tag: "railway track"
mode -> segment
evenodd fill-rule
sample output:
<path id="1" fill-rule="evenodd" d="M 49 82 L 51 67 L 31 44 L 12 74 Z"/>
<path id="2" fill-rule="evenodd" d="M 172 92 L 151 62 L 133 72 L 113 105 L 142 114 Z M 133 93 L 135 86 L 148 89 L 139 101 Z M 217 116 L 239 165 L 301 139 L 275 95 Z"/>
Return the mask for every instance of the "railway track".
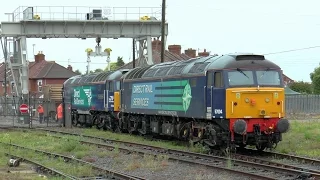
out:
<path id="1" fill-rule="evenodd" d="M 47 171 L 45 172 L 52 174 L 50 175 L 55 175 L 60 177 L 69 179 L 73 180 L 77 180 L 78 178 L 76 177 L 62 172 L 46 166 L 26 158 L 16 155 L 9 153 L 5 153 L 6 156 L 11 156 L 9 157 L 17 159 L 21 162 L 25 162 L 36 166 L 42 171 Z"/>
<path id="2" fill-rule="evenodd" d="M 255 155 L 265 157 L 273 157 L 277 159 L 285 159 L 292 160 L 304 163 L 306 163 L 314 165 L 320 166 L 320 161 L 319 159 L 315 159 L 304 157 L 293 155 L 292 155 L 281 153 L 269 151 L 266 151 L 260 152 L 256 150 L 252 149 L 245 149 L 245 151 L 241 152 L 241 151 L 238 153 L 244 154 Z"/>
<path id="3" fill-rule="evenodd" d="M 100 171 L 104 173 L 104 178 L 109 179 L 128 180 L 145 180 L 145 178 L 129 175 L 119 172 L 111 170 L 109 170 L 91 163 L 72 157 L 67 156 L 55 153 L 48 152 L 40 150 L 38 150 L 22 146 L 16 144 L 0 142 L 1 144 L 9 146 L 14 146 L 14 147 L 27 150 L 32 151 L 43 154 L 53 157 L 57 157 L 65 159 L 63 160 L 66 161 L 72 161 L 80 163 L 84 165 L 88 165 L 92 167 L 94 169 Z M 46 167 L 35 162 L 31 160 L 28 160 L 24 158 L 14 155 L 10 155 L 16 157 L 18 157 L 17 158 L 26 160 L 31 163 L 39 166 L 49 170 L 55 173 L 68 178 L 79 179 L 84 179 L 82 178 L 77 178 L 73 176 L 63 173 L 48 167 Z"/>
<path id="4" fill-rule="evenodd" d="M 141 154 L 146 154 L 157 155 L 161 153 L 163 154 L 167 154 L 171 160 L 175 160 L 191 164 L 203 165 L 204 166 L 223 170 L 238 174 L 244 175 L 250 177 L 254 179 L 280 179 L 284 178 L 289 179 L 293 179 L 311 177 L 315 178 L 320 179 L 320 172 L 315 170 L 311 170 L 274 162 L 263 160 L 256 158 L 251 158 L 243 156 L 234 157 L 231 159 L 226 157 L 216 156 L 177 150 L 169 149 L 165 149 L 160 147 L 150 146 L 142 144 L 130 142 L 125 142 L 117 140 L 113 140 L 104 138 L 85 135 L 80 134 L 41 128 L 36 130 L 40 130 L 53 133 L 57 133 L 67 135 L 80 136 L 84 138 L 88 138 L 91 141 L 80 140 L 78 141 L 85 144 L 112 149 L 116 148 L 114 144 L 120 144 L 124 146 L 118 147 L 120 151 L 135 152 Z M 92 142 L 91 140 L 97 140 L 102 141 L 105 143 Z M 53 136 L 59 138 L 61 136 Z"/>

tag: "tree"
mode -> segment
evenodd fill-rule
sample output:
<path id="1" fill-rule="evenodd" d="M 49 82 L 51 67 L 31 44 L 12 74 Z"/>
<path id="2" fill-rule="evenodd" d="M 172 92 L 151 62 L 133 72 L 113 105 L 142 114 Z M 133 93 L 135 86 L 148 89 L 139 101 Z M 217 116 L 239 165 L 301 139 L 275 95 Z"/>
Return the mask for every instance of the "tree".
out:
<path id="1" fill-rule="evenodd" d="M 95 73 L 100 73 L 104 71 L 103 69 L 97 68 L 99 69 L 95 69 L 94 72 Z"/>
<path id="2" fill-rule="evenodd" d="M 110 65 L 110 71 L 116 71 L 114 70 L 118 69 L 117 63 L 115 62 L 111 62 Z M 108 66 L 107 66 L 104 71 L 108 71 Z"/>
<path id="3" fill-rule="evenodd" d="M 312 94 L 312 84 L 306 82 L 300 81 L 292 83 L 289 86 L 289 88 L 297 92 L 301 93 Z"/>
<path id="4" fill-rule="evenodd" d="M 78 69 L 73 72 L 79 75 L 81 75 L 82 74 L 79 69 Z"/>
<path id="5" fill-rule="evenodd" d="M 125 64 L 123 60 L 123 57 L 118 56 L 116 65 L 118 66 L 116 67 L 120 67 L 124 65 Z"/>
<path id="6" fill-rule="evenodd" d="M 315 68 L 313 72 L 311 73 L 310 74 L 310 78 L 312 82 L 313 88 L 315 94 L 320 94 L 320 66 L 316 68 Z"/>

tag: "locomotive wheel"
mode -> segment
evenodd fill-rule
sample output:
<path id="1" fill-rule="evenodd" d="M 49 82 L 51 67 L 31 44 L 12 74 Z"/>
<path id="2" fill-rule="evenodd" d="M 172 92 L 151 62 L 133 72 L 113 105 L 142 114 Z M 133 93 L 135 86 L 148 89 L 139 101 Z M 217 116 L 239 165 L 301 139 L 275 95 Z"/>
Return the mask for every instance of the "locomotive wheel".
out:
<path id="1" fill-rule="evenodd" d="M 104 120 L 102 119 L 103 118 L 99 119 L 97 123 L 96 128 L 99 129 L 103 128 L 105 124 Z"/>
<path id="2" fill-rule="evenodd" d="M 112 120 L 110 116 L 106 116 L 105 121 L 104 119 L 104 124 L 103 129 L 106 130 L 112 130 L 112 121 L 111 123 Z"/>
<path id="3" fill-rule="evenodd" d="M 150 126 L 146 123 L 148 123 L 146 118 L 142 118 L 144 119 L 141 121 L 141 129 L 138 129 L 139 135 L 142 136 L 146 135 L 147 133 L 147 128 Z"/>
<path id="4" fill-rule="evenodd" d="M 72 115 L 72 125 L 76 127 L 78 124 L 77 117 L 74 113 L 74 115 Z"/>
<path id="5" fill-rule="evenodd" d="M 246 145 L 247 144 L 239 144 L 239 147 L 237 147 L 241 150 L 245 149 Z"/>
<path id="6" fill-rule="evenodd" d="M 181 129 L 180 134 L 180 139 L 183 140 L 188 140 L 190 134 L 190 130 L 189 127 L 185 127 Z"/>
<path id="7" fill-rule="evenodd" d="M 256 149 L 260 152 L 264 151 L 266 149 L 267 145 L 266 143 L 264 143 L 256 145 Z"/>

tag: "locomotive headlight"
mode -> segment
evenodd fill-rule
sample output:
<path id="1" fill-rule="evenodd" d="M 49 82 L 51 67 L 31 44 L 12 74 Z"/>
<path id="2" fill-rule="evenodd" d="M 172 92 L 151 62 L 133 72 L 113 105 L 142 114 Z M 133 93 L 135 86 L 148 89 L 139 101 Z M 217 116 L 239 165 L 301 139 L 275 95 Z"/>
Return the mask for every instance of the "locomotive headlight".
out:
<path id="1" fill-rule="evenodd" d="M 267 98 L 265 100 L 266 103 L 270 102 L 270 100 L 271 99 Z"/>
<path id="2" fill-rule="evenodd" d="M 249 103 L 250 99 L 249 101 L 249 98 L 246 98 L 245 101 L 247 103 Z"/>
<path id="3" fill-rule="evenodd" d="M 266 115 L 266 111 L 264 110 L 260 110 L 260 115 Z"/>

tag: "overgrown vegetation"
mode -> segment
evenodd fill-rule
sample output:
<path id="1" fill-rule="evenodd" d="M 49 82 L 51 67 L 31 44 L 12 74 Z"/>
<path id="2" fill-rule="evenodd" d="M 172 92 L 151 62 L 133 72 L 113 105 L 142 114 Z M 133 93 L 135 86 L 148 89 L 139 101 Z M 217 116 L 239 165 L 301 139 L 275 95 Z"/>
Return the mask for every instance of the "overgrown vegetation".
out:
<path id="1" fill-rule="evenodd" d="M 290 129 L 288 133 L 283 134 L 283 141 L 281 141 L 276 149 L 276 151 L 293 154 L 305 156 L 316 158 L 320 158 L 320 121 L 318 120 L 311 120 L 309 121 L 291 121 Z"/>
<path id="2" fill-rule="evenodd" d="M 61 135 L 63 138 L 57 138 L 55 134 L 46 133 L 42 131 L 18 131 L 16 132 L 8 132 L 0 134 L 0 141 L 2 142 L 15 144 L 29 148 L 53 152 L 70 156 L 90 162 L 95 162 L 95 157 L 107 157 L 112 158 L 112 164 L 113 164 L 119 167 L 119 164 L 125 170 L 133 170 L 139 168 L 149 169 L 155 171 L 165 169 L 168 165 L 168 157 L 164 155 L 153 156 L 147 155 L 143 157 L 135 155 L 131 156 L 125 164 L 117 144 L 116 143 L 115 148 L 111 151 L 99 149 L 98 147 L 81 144 L 78 140 L 86 140 L 82 137 Z M 64 163 L 62 159 L 56 159 L 50 158 L 45 155 L 40 155 L 35 152 L 19 149 L 14 148 L 16 147 L 11 147 L 11 153 L 34 160 L 40 163 L 48 166 L 75 176 L 86 176 L 92 174 L 92 168 L 80 165 Z M 91 129 L 84 129 L 85 133 L 88 134 L 98 136 L 102 136 L 115 139 L 120 139 L 128 141 L 143 142 L 147 144 L 155 145 L 170 148 L 181 149 L 185 149 L 185 147 L 181 146 L 174 142 L 168 142 L 152 141 L 137 137 L 133 137 L 129 135 L 116 134 L 110 132 L 93 130 Z M 0 168 L 5 168 L 8 158 L 4 156 L 4 152 L 9 152 L 8 146 L 2 145 L 0 147 Z M 189 148 L 196 152 L 205 152 L 206 149 L 202 146 L 198 144 Z M 109 133 L 109 137 L 105 135 L 107 134 Z"/>
<path id="3" fill-rule="evenodd" d="M 290 88 L 294 91 L 304 94 L 312 94 L 313 92 L 313 88 L 311 83 L 309 83 L 301 81 L 296 81 L 298 82 L 294 82 L 289 85 Z"/>
<path id="4" fill-rule="evenodd" d="M 320 66 L 318 66 L 318 68 L 317 66 L 311 74 L 310 72 L 310 76 L 313 86 L 314 94 L 320 94 Z"/>
<path id="5" fill-rule="evenodd" d="M 290 88 L 295 91 L 304 94 L 320 94 L 320 66 L 319 66 L 315 68 L 313 72 L 310 73 L 310 78 L 312 83 L 310 83 L 302 81 L 298 81 L 291 83 L 290 82 L 289 88 Z"/>
<path id="6" fill-rule="evenodd" d="M 158 140 L 154 140 L 156 139 L 151 140 L 141 137 L 133 135 L 125 134 L 114 133 L 109 131 L 100 131 L 94 128 L 90 128 L 92 129 L 81 129 L 81 134 L 94 136 L 101 137 L 113 140 L 119 140 L 128 142 L 132 142 L 161 147 L 170 149 L 185 150 L 189 150 L 195 152 L 204 153 L 208 151 L 208 149 L 200 144 L 196 144 L 194 145 L 190 143 L 186 142 L 168 141 Z M 186 145 L 190 145 L 191 146 L 186 148 Z"/>
<path id="7" fill-rule="evenodd" d="M 71 154 L 79 158 L 92 152 L 92 148 L 89 149 L 89 147 L 81 144 L 77 141 L 70 141 L 66 139 L 56 140 L 58 139 L 48 136 L 43 136 L 43 134 L 36 132 L 29 133 L 27 132 L 8 132 L 0 135 L 0 141 L 2 142 L 16 144 L 34 149 L 38 149 L 48 151 L 64 154 Z M 20 156 L 25 158 L 30 159 L 44 165 L 58 170 L 78 177 L 81 176 L 92 176 L 94 172 L 90 166 L 74 163 L 66 163 L 63 159 L 50 157 L 31 151 L 23 149 L 16 148 L 8 145 L 1 144 L 0 149 L 0 168 L 5 168 L 9 157 L 5 157 L 5 153 L 9 153 Z M 5 174 L 8 178 L 6 179 L 19 179 L 16 174 Z M 30 179 L 37 179 L 37 176 L 33 175 Z M 52 178 L 55 179 L 60 179 L 58 178 Z M 40 179 L 44 178 L 39 177 Z M 23 175 L 23 179 L 25 178 Z"/>

